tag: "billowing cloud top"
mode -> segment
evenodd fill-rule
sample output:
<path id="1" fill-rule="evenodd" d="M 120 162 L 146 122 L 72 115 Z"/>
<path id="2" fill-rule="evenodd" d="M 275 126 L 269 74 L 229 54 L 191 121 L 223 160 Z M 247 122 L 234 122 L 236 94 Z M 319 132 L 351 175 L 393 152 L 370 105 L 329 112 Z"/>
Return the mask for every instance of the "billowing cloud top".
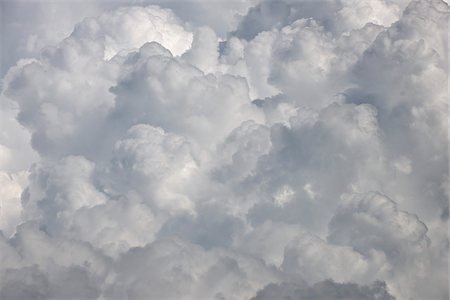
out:
<path id="1" fill-rule="evenodd" d="M 280 1 L 251 0 L 238 2 L 105 1 L 20 2 L 2 1 L 2 55 L 0 107 L 0 299 L 448 299 L 449 154 L 448 143 L 448 4 L 442 0 Z"/>

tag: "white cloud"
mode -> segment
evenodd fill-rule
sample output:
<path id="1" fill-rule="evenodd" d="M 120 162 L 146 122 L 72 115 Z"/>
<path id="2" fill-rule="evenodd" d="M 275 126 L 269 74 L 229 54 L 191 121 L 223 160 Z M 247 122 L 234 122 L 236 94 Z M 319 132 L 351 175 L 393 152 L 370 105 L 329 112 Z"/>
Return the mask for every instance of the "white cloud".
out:
<path id="1" fill-rule="evenodd" d="M 390 288 L 403 298 L 412 297 L 419 293 L 420 286 L 427 285 L 420 282 L 426 282 L 431 279 L 427 269 L 435 269 L 436 279 L 442 276 L 442 266 L 434 266 L 430 257 L 430 240 L 427 234 L 428 228 L 417 216 L 398 209 L 396 203 L 383 195 L 375 193 L 359 194 L 345 197 L 341 206 L 329 224 L 330 229 L 328 239 L 331 243 L 350 246 L 358 252 L 365 256 L 370 255 L 374 252 L 381 252 L 390 266 L 390 270 L 380 278 L 390 282 Z M 439 278 L 434 285 L 439 286 Z M 413 278 L 406 274 L 415 274 Z M 432 296 L 437 297 L 439 292 Z"/>
<path id="2" fill-rule="evenodd" d="M 7 52 L 0 101 L 0 298 L 101 298 L 260 299 L 281 297 L 367 299 L 448 298 L 448 158 L 447 35 L 448 5 L 439 0 L 413 1 L 289 1 L 192 2 L 143 1 L 58 3 L 47 6 L 52 20 L 44 21 L 45 5 L 39 1 L 31 4 L 2 2 L 8 14 L 1 50 Z M 37 9 L 17 19 L 13 18 L 26 8 Z"/>
<path id="3" fill-rule="evenodd" d="M 175 55 L 180 55 L 190 48 L 192 41 L 192 34 L 184 30 L 174 14 L 169 10 L 165 10 L 155 6 L 148 6 L 144 7 L 122 7 L 107 13 L 103 14 L 97 18 L 87 19 L 77 25 L 74 30 L 73 35 L 81 38 L 104 39 L 104 58 L 109 59 L 121 51 L 130 51 L 138 48 L 147 42 L 154 41 L 159 43 L 169 50 Z"/>
<path id="4" fill-rule="evenodd" d="M 27 172 L 12 173 L 0 172 L 0 229 L 6 237 L 8 237 L 14 234 L 16 226 L 21 223 L 21 214 L 22 212 L 21 195 L 23 189 L 27 183 Z"/>

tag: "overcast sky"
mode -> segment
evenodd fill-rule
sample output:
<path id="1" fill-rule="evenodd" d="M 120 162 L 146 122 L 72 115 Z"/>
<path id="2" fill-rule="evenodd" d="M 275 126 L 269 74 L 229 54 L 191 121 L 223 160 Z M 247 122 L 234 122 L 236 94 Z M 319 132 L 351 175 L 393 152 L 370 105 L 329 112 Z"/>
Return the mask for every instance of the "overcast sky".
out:
<path id="1" fill-rule="evenodd" d="M 25 1 L 1 0 L 0 40 L 0 299 L 448 299 L 449 212 L 448 79 L 448 3 L 442 0 L 350 0 L 304 1 L 294 0 L 190 1 L 138 0 L 110 1 Z"/>

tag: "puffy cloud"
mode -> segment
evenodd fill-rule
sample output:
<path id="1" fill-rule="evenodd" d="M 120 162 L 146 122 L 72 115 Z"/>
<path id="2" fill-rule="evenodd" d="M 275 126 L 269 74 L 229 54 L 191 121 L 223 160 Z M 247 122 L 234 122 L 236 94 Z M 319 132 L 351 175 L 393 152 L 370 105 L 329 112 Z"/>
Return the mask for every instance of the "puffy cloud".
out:
<path id="1" fill-rule="evenodd" d="M 27 184 L 27 172 L 12 173 L 0 172 L 0 216 L 1 214 L 0 223 L 0 230 L 8 237 L 12 235 L 15 231 L 16 226 L 21 223 L 21 214 L 22 212 L 21 195 L 23 189 Z"/>
<path id="2" fill-rule="evenodd" d="M 350 31 L 354 29 L 358 29 L 369 23 L 386 26 L 390 25 L 400 17 L 402 11 L 408 3 L 408 1 L 389 1 L 379 0 L 357 1 L 333 1 L 321 2 L 299 1 L 288 0 L 283 2 L 273 1 L 262 1 L 257 5 L 251 8 L 248 13 L 240 22 L 234 34 L 239 37 L 250 40 L 263 31 L 269 31 L 274 28 L 279 28 L 293 23 L 297 20 L 304 19 L 313 19 L 320 23 L 327 31 L 338 35 Z"/>
<path id="3" fill-rule="evenodd" d="M 205 73 L 210 73 L 215 71 L 217 67 L 217 61 L 219 57 L 219 42 L 218 38 L 213 30 L 208 27 L 200 27 L 196 32 L 193 39 L 192 46 L 183 56 L 186 60 L 186 61 L 195 66 L 201 70 Z"/>
<path id="4" fill-rule="evenodd" d="M 230 48 L 225 48 L 236 56 L 240 57 L 244 64 L 244 68 L 235 64 L 233 71 L 243 75 L 248 78 L 252 97 L 261 99 L 274 96 L 280 93 L 291 98 L 291 102 L 316 108 L 329 104 L 332 98 L 348 86 L 347 73 L 349 69 L 361 55 L 371 44 L 383 27 L 377 24 L 369 23 L 339 35 L 335 35 L 327 29 L 326 25 L 317 18 L 293 18 L 292 23 L 277 26 L 258 33 L 252 40 L 243 42 L 243 50 L 236 53 L 230 51 L 237 46 L 237 41 L 229 39 Z"/>
<path id="5" fill-rule="evenodd" d="M 362 282 L 367 282 L 377 278 L 384 272 L 386 267 L 383 256 L 375 254 L 367 259 L 350 247 L 346 246 L 335 246 L 329 244 L 317 237 L 310 234 L 304 234 L 298 236 L 286 245 L 284 252 L 284 258 L 281 266 L 284 271 L 292 276 L 302 278 L 311 283 L 320 281 L 329 278 L 333 278 L 339 282 L 347 282 L 351 281 Z M 344 268 L 347 272 L 341 272 Z"/>
<path id="6" fill-rule="evenodd" d="M 128 51 L 138 48 L 145 43 L 149 41 L 155 41 L 167 48 L 175 55 L 180 55 L 190 48 L 192 41 L 192 34 L 184 30 L 174 14 L 169 10 L 165 10 L 155 6 L 147 6 L 145 7 L 121 7 L 108 13 L 103 14 L 97 18 L 89 19 L 85 20 L 76 26 L 72 35 L 83 38 L 88 37 L 96 39 L 104 39 L 104 55 L 105 59 L 109 59 L 121 51 Z"/>
<path id="7" fill-rule="evenodd" d="M 20 125 L 16 118 L 18 112 L 17 109 L 13 103 L 1 95 L 0 96 L 0 118 L 1 122 L 0 133 L 0 169 L 9 172 L 16 172 L 27 169 L 32 163 L 38 160 L 38 156 L 31 146 L 30 143 L 30 133 Z"/>
<path id="8" fill-rule="evenodd" d="M 384 282 L 377 281 L 368 286 L 359 286 L 355 284 L 340 284 L 329 280 L 319 282 L 311 286 L 306 286 L 299 284 L 290 283 L 274 284 L 270 284 L 260 291 L 254 299 L 333 299 L 395 299 L 387 290 Z"/>
<path id="9" fill-rule="evenodd" d="M 370 0 L 366 1 L 244 1 L 229 3 L 196 1 L 181 3 L 142 0 L 137 1 L 53 4 L 55 20 L 43 22 L 40 1 L 30 6 L 38 9 L 28 25 L 20 17 L 15 37 L 10 15 L 6 22 L 9 32 L 4 39 L 18 46 L 28 40 L 30 47 L 9 55 L 0 97 L 0 270 L 1 298 L 123 298 L 240 299 L 301 298 L 373 299 L 448 298 L 448 189 L 447 46 L 448 5 L 439 0 L 407 1 Z M 8 12 L 22 11 L 24 5 L 4 2 Z M 77 11 L 69 19 L 63 16 L 73 8 Z M 51 30 L 52 22 L 62 25 Z"/>
<path id="10" fill-rule="evenodd" d="M 115 190 L 121 192 L 127 189 L 135 189 L 147 199 L 146 201 L 151 201 L 150 205 L 155 207 L 159 210 L 177 211 L 182 210 L 192 211 L 192 200 L 187 197 L 184 190 L 190 179 L 197 172 L 198 166 L 190 143 L 183 138 L 174 134 L 164 132 L 161 128 L 157 128 L 147 125 L 137 125 L 130 128 L 125 137 L 116 143 L 112 162 L 111 171 L 119 179 L 116 179 L 122 187 Z M 114 185 L 110 188 L 114 191 Z M 116 184 L 116 180 L 111 183 Z"/>
<path id="11" fill-rule="evenodd" d="M 340 104 L 335 103 L 324 109 L 318 114 L 311 113 L 292 118 L 289 127 L 278 124 L 271 127 L 271 142 L 273 146 L 271 152 L 261 158 L 252 177 L 245 182 L 245 188 L 256 193 L 260 200 L 249 210 L 249 219 L 255 224 L 261 223 L 268 219 L 306 226 L 317 233 L 322 234 L 327 230 L 324 226 L 332 215 L 337 204 L 335 197 L 347 191 L 371 189 L 378 188 L 378 183 L 373 180 L 368 181 L 365 177 L 371 174 L 377 178 L 384 174 L 383 165 L 383 153 L 377 124 L 376 111 L 373 106 Z"/>
<path id="12" fill-rule="evenodd" d="M 29 61 L 11 69 L 4 81 L 8 84 L 4 93 L 10 98 L 17 101 L 19 108 L 18 121 L 31 132 L 31 143 L 34 149 L 41 155 L 51 157 L 58 157 L 69 154 L 81 154 L 88 151 L 94 152 L 87 146 L 93 143 L 92 138 L 101 134 L 92 130 L 90 136 L 83 133 L 86 127 L 91 127 L 94 123 L 99 130 L 97 121 L 100 115 L 105 115 L 112 103 L 112 98 L 108 93 L 108 80 L 93 75 L 98 69 L 94 67 L 91 73 L 83 69 L 76 71 L 70 72 L 52 64 L 62 63 L 56 60 L 48 63 L 40 61 Z M 86 57 L 80 55 L 80 60 Z M 78 142 L 84 140 L 83 144 Z"/>
<path id="13" fill-rule="evenodd" d="M 129 126 L 138 122 L 150 124 L 192 139 L 200 143 L 210 145 L 218 142 L 233 130 L 235 125 L 247 120 L 262 121 L 264 117 L 249 100 L 247 83 L 244 78 L 226 74 L 205 74 L 198 69 L 191 65 L 180 61 L 176 58 L 158 55 L 135 55 L 127 61 L 131 64 L 126 64 L 117 85 L 112 88 L 112 92 L 116 95 L 116 103 L 111 117 Z M 154 44 L 148 47 L 161 47 Z"/>
<path id="14" fill-rule="evenodd" d="M 90 283 L 89 279 L 84 271 L 76 268 L 69 268 L 63 269 L 57 278 L 48 278 L 46 273 L 39 270 L 35 265 L 31 267 L 25 267 L 18 270 L 14 269 L 6 271 L 3 278 L 2 298 L 9 299 L 46 299 L 51 297 L 58 298 L 66 298 L 81 297 L 84 299 L 94 299 L 98 297 L 99 293 L 95 286 Z"/>
<path id="15" fill-rule="evenodd" d="M 448 18 L 448 6 L 440 1 L 413 1 L 405 10 L 401 19 L 384 32 L 380 33 L 374 42 L 364 53 L 354 67 L 352 73 L 353 81 L 358 85 L 346 92 L 346 101 L 356 103 L 367 102 L 377 107 L 380 121 L 379 125 L 384 135 L 386 154 L 393 162 L 397 170 L 400 162 L 412 161 L 407 168 L 410 172 L 397 171 L 396 184 L 384 192 L 401 201 L 407 210 L 421 211 L 425 220 L 447 210 L 446 205 L 448 197 L 442 187 L 442 182 L 446 182 L 448 177 L 448 145 L 447 141 L 448 119 L 446 112 L 448 106 L 446 80 L 448 74 L 445 48 L 448 38 L 444 28 Z M 429 197 L 429 201 L 422 200 Z M 406 198 L 410 199 L 403 203 Z"/>
<path id="16" fill-rule="evenodd" d="M 30 176 L 30 183 L 23 195 L 23 204 L 25 208 L 24 218 L 33 220 L 40 218 L 47 222 L 55 221 L 65 215 L 69 215 L 81 208 L 86 207 L 91 207 L 106 202 L 105 196 L 97 191 L 91 179 L 95 165 L 82 157 L 68 157 L 63 159 L 58 164 L 46 163 L 40 165 L 36 165 L 33 169 Z"/>
<path id="17" fill-rule="evenodd" d="M 174 298 L 191 299 L 195 298 L 232 299 L 250 298 L 261 288 L 269 282 L 278 281 L 278 275 L 276 271 L 267 268 L 260 260 L 224 250 L 213 250 L 206 252 L 201 248 L 176 238 L 161 239 L 145 248 L 133 249 L 119 260 L 116 267 L 119 273 L 116 284 L 105 292 L 108 297 L 121 298 L 127 295 L 132 299 L 145 297 L 158 298 Z"/>
<path id="18" fill-rule="evenodd" d="M 213 29 L 220 37 L 225 38 L 230 31 L 234 30 L 240 21 L 250 8 L 260 2 L 260 0 L 226 1 L 208 1 L 196 0 L 185 2 L 179 2 L 160 0 L 139 0 L 138 3 L 145 4 L 155 4 L 162 7 L 171 9 L 179 18 L 185 21 L 189 24 L 189 27 L 198 27 L 207 26 Z"/>
<path id="19" fill-rule="evenodd" d="M 165 298 L 176 297 L 184 299 L 203 298 L 233 299 L 250 298 L 260 289 L 270 282 L 279 282 L 279 272 L 266 267 L 260 260 L 224 249 L 206 251 L 200 247 L 178 238 L 163 238 L 144 247 L 133 248 L 115 261 L 96 251 L 87 243 L 70 239 L 52 237 L 30 222 L 20 226 L 15 236 L 9 240 L 1 239 L 2 258 L 6 256 L 2 269 L 2 298 L 10 299 L 37 298 L 72 298 L 76 297 L 91 298 L 105 297 L 110 298 Z"/>
<path id="20" fill-rule="evenodd" d="M 57 44 L 61 40 L 71 33 L 75 24 L 79 22 L 82 18 L 89 16 L 94 16 L 100 13 L 102 8 L 100 4 L 93 1 L 88 3 L 76 0 L 69 3 L 64 3 L 57 1 L 50 3 L 46 3 L 38 1 L 29 2 L 27 1 L 14 1 L 6 0 L 1 3 L 2 15 L 2 27 L 0 65 L 0 76 L 4 76 L 10 67 L 14 65 L 16 61 L 22 58 L 29 58 L 38 56 L 40 51 L 49 45 Z"/>
<path id="21" fill-rule="evenodd" d="M 446 272 L 439 263 L 433 267 L 434 263 L 431 254 L 434 250 L 430 246 L 430 240 L 427 234 L 428 228 L 417 216 L 398 209 L 396 203 L 390 199 L 378 193 L 371 193 L 367 194 L 356 194 L 342 198 L 342 203 L 329 225 L 329 232 L 328 241 L 334 244 L 350 246 L 358 252 L 365 256 L 370 256 L 375 252 L 383 253 L 390 267 L 387 273 L 382 275 L 389 279 L 391 289 L 403 297 L 411 297 L 419 293 L 416 289 L 426 285 L 428 280 L 434 281 L 436 286 L 441 285 L 440 279 Z M 435 280 L 428 278 L 432 276 L 425 270 L 434 268 Z M 433 292 L 433 297 L 441 297 L 441 294 Z M 412 287 L 410 282 L 418 282 Z M 407 275 L 414 273 L 414 278 Z"/>
<path id="22" fill-rule="evenodd" d="M 426 235 L 427 228 L 416 216 L 403 211 L 398 210 L 395 202 L 379 194 L 374 193 L 366 195 L 355 195 L 344 200 L 344 203 L 330 222 L 330 231 L 328 239 L 334 243 L 346 245 L 350 245 L 359 252 L 366 253 L 372 249 L 382 251 L 395 263 L 401 263 L 402 258 L 408 258 L 401 255 L 406 251 L 414 251 L 415 247 L 421 248 L 426 247 L 429 241 Z M 401 249 L 406 246 L 409 249 Z M 393 241 L 392 245 L 389 241 Z"/>
<path id="23" fill-rule="evenodd" d="M 104 280 L 109 268 L 107 259 L 94 251 L 89 244 L 63 238 L 59 239 L 51 237 L 37 228 L 36 224 L 28 223 L 19 226 L 17 232 L 8 242 L 2 244 L 2 248 L 10 251 L 17 256 L 13 267 L 8 264 L 2 264 L 1 296 L 6 299 L 24 299 L 35 298 L 39 299 L 56 298 L 72 298 L 76 297 L 95 298 L 100 295 L 100 284 Z"/>
<path id="24" fill-rule="evenodd" d="M 375 253 L 366 257 L 357 252 L 353 248 L 346 245 L 335 245 L 306 230 L 298 225 L 290 225 L 279 222 L 266 221 L 264 224 L 257 226 L 235 243 L 235 247 L 245 253 L 260 257 L 268 264 L 275 266 L 284 272 L 287 278 L 303 281 L 310 284 L 331 278 L 341 283 L 351 281 L 366 284 L 376 280 L 386 272 L 387 266 L 384 255 Z M 346 268 L 346 272 L 341 272 L 342 268 Z"/>

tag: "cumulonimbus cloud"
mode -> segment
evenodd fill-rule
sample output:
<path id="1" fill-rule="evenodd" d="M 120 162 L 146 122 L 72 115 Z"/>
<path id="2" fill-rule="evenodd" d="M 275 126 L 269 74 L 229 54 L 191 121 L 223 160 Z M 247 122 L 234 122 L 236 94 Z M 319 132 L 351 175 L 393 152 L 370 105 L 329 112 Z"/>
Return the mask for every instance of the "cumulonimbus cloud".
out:
<path id="1" fill-rule="evenodd" d="M 177 5 L 156 1 L 97 3 L 76 10 L 77 22 L 62 17 L 74 4 L 55 4 L 55 23 L 61 25 L 60 32 L 42 20 L 39 9 L 31 20 L 36 26 L 23 22 L 14 33 L 13 18 L 7 18 L 4 52 L 28 40 L 29 47 L 5 56 L 8 68 L 2 80 L 0 102 L 0 211 L 0 294 L 2 299 L 96 299 L 268 299 L 289 298 L 312 299 L 448 299 L 448 78 L 448 4 L 440 0 L 390 1 L 384 0 L 315 2 L 287 1 L 244 1 L 232 4 L 192 1 Z M 6 1 L 5 10 L 16 13 L 26 6 Z"/>

